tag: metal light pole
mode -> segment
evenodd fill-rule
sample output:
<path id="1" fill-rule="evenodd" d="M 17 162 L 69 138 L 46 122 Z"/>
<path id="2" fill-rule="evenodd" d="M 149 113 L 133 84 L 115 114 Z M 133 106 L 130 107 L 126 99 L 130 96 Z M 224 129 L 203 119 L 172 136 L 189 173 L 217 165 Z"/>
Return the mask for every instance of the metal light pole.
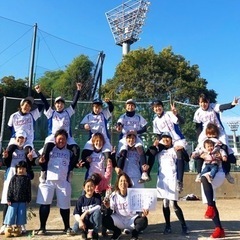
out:
<path id="1" fill-rule="evenodd" d="M 230 121 L 232 122 L 227 122 L 228 125 L 230 129 L 233 133 L 233 139 L 234 153 L 237 153 L 238 152 L 237 147 L 236 137 L 236 133 L 238 129 L 239 125 L 240 122 L 238 121 Z"/>
<path id="2" fill-rule="evenodd" d="M 139 40 L 139 35 L 141 32 L 142 27 L 144 23 L 150 2 L 146 0 L 130 0 L 113 9 L 106 13 L 106 16 L 111 30 L 115 41 L 116 45 L 122 46 L 123 55 L 126 55 L 130 50 L 130 45 L 138 40 Z"/>

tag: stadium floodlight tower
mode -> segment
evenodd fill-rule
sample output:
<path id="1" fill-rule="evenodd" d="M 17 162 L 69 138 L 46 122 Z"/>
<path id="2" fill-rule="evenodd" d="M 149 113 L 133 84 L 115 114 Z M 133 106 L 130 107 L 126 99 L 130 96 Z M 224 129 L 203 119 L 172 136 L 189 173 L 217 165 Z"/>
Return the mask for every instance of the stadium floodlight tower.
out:
<path id="1" fill-rule="evenodd" d="M 130 0 L 124 3 L 119 6 L 105 13 L 112 33 L 116 44 L 122 47 L 122 51 L 123 55 L 127 54 L 130 50 L 130 45 L 139 40 L 139 35 L 141 32 L 142 27 L 144 23 L 150 2 L 146 0 Z"/>

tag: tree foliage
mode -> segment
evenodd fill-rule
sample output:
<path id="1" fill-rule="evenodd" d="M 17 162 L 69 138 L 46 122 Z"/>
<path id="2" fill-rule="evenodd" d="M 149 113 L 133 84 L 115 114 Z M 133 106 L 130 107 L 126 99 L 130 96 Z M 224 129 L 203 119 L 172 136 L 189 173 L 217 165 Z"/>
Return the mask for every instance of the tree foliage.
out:
<path id="1" fill-rule="evenodd" d="M 92 61 L 90 61 L 88 57 L 84 55 L 81 55 L 75 58 L 74 58 L 72 62 L 67 66 L 65 71 L 60 70 L 56 71 L 46 72 L 45 75 L 38 80 L 38 83 L 42 86 L 43 92 L 49 96 L 54 94 L 54 97 L 62 95 L 67 99 L 72 99 L 73 94 L 76 90 L 76 82 L 83 82 L 83 90 L 82 88 L 80 99 L 84 100 L 88 100 L 92 89 L 93 83 L 93 78 L 92 73 L 94 65 Z"/>
<path id="2" fill-rule="evenodd" d="M 108 80 L 104 86 L 102 87 L 103 95 L 107 94 L 114 97 L 115 100 L 124 100 L 132 98 L 140 102 L 149 102 L 155 99 L 174 101 L 178 101 L 185 104 L 198 104 L 198 97 L 200 93 L 207 93 L 210 97 L 211 101 L 214 103 L 217 95 L 214 90 L 207 90 L 207 80 L 201 77 L 199 68 L 197 64 L 191 65 L 183 56 L 174 54 L 171 47 L 165 48 L 160 53 L 155 53 L 153 47 L 148 47 L 150 48 L 132 51 L 125 55 L 121 63 L 117 66 L 115 74 L 113 78 Z M 181 115 L 183 115 L 185 119 L 185 124 L 181 127 L 186 137 L 191 140 L 195 140 L 195 136 L 194 125 L 192 121 L 193 114 L 196 109 L 188 106 L 178 105 Z M 148 119 L 153 116 L 149 112 L 149 106 L 142 112 L 145 112 L 149 123 L 151 123 L 153 119 Z M 169 110 L 169 105 L 165 105 L 165 110 Z M 141 106 L 142 109 L 145 106 Z"/>

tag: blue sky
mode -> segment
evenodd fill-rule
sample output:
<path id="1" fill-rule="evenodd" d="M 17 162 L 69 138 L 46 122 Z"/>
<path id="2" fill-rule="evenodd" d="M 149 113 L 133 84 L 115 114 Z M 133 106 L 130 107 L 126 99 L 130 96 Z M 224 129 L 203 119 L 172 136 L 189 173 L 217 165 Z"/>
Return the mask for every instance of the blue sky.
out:
<path id="1" fill-rule="evenodd" d="M 105 13 L 123 3 L 123 0 L 73 0 L 69 1 L 63 0 L 9 0 L 0 2 L 0 77 L 11 75 L 22 78 L 28 76 L 30 48 L 32 37 L 32 26 L 37 22 L 42 43 L 47 43 L 37 55 L 36 66 L 37 74 L 46 70 L 54 70 L 71 62 L 72 58 L 82 53 L 88 54 L 94 62 L 100 50 L 106 54 L 103 73 L 103 81 L 113 76 L 115 68 L 122 58 L 122 49 L 115 43 L 106 18 Z M 182 55 L 191 64 L 199 65 L 201 76 L 208 80 L 208 89 L 213 89 L 219 94 L 217 99 L 219 103 L 231 102 L 234 96 L 240 96 L 239 88 L 240 70 L 240 0 L 151 0 L 148 14 L 140 36 L 140 40 L 132 45 L 131 50 L 153 46 L 156 52 L 160 52 L 165 47 L 172 46 L 174 53 Z M 239 105 L 236 108 L 225 112 L 222 117 L 225 122 L 231 120 L 240 119 Z M 60 38 L 70 42 L 62 41 L 59 48 L 57 42 L 61 42 Z M 52 40 L 49 34 L 59 37 Z"/>

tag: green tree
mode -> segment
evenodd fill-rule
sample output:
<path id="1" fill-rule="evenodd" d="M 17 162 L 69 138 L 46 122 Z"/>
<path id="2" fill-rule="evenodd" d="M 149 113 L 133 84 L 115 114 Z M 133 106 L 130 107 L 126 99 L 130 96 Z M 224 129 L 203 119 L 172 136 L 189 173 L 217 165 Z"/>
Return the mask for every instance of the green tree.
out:
<path id="1" fill-rule="evenodd" d="M 1 79 L 0 88 L 0 98 L 2 98 L 4 96 L 14 97 L 18 97 L 23 98 L 21 97 L 27 96 L 28 90 L 27 83 L 27 79 L 15 79 L 15 77 L 13 76 L 6 76 Z"/>
<path id="2" fill-rule="evenodd" d="M 62 70 L 46 72 L 43 77 L 42 77 L 37 81 L 42 87 L 44 93 L 48 96 L 54 95 L 54 97 L 61 95 L 68 99 L 72 99 L 73 96 L 76 90 L 76 82 L 83 82 L 83 87 L 81 93 L 80 100 L 89 100 L 90 95 L 92 90 L 93 82 L 93 78 L 92 73 L 94 65 L 92 61 L 90 61 L 88 57 L 84 55 L 81 55 L 75 58 L 74 58 L 72 62 L 67 66 L 65 71 Z"/>
<path id="3" fill-rule="evenodd" d="M 196 108 L 188 106 L 187 104 L 198 104 L 198 97 L 201 92 L 208 93 L 212 102 L 214 103 L 217 95 L 214 90 L 207 90 L 207 80 L 201 77 L 198 65 L 191 65 L 183 56 L 174 54 L 171 47 L 165 48 L 160 53 L 155 53 L 153 47 L 148 47 L 150 48 L 132 51 L 125 55 L 121 63 L 117 66 L 115 74 L 113 78 L 108 80 L 102 88 L 103 95 L 107 95 L 114 96 L 114 99 L 119 100 L 125 100 L 129 98 L 133 98 L 140 102 L 149 102 L 154 99 L 167 100 L 171 102 L 178 101 L 185 104 L 187 106 L 179 105 L 177 106 L 185 119 L 185 124 L 181 127 L 188 140 L 196 140 L 196 135 L 192 120 L 194 112 Z M 139 109 L 141 113 L 148 121 L 151 126 L 153 114 L 149 110 L 149 106 L 145 105 L 140 105 Z M 171 105 L 165 104 L 165 110 L 169 110 Z"/>

